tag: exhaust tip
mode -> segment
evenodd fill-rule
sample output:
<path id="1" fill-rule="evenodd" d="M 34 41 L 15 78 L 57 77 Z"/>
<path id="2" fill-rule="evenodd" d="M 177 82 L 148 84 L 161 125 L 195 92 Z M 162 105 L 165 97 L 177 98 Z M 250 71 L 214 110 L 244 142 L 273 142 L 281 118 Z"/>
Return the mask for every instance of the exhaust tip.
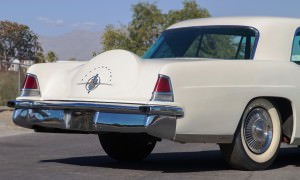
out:
<path id="1" fill-rule="evenodd" d="M 7 102 L 7 106 L 11 108 L 15 108 L 16 102 L 12 100 Z"/>
<path id="2" fill-rule="evenodd" d="M 140 112 L 145 113 L 149 113 L 151 110 L 151 108 L 147 106 L 143 106 L 139 107 Z"/>

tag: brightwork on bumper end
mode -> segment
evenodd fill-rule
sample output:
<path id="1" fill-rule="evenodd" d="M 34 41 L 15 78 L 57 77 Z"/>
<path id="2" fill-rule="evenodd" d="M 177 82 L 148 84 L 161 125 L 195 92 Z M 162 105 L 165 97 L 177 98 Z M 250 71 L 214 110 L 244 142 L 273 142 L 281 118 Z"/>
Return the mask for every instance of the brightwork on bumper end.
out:
<path id="1" fill-rule="evenodd" d="M 57 132 L 70 132 L 93 133 L 109 132 L 132 133 L 146 133 L 160 138 L 173 139 L 175 135 L 177 119 L 183 116 L 183 112 L 182 108 L 170 106 L 147 105 L 129 104 L 107 104 L 99 103 L 81 102 L 35 101 L 9 101 L 8 106 L 16 108 L 13 117 L 13 121 L 18 125 L 26 128 L 37 129 L 43 128 L 47 130 L 57 130 Z"/>

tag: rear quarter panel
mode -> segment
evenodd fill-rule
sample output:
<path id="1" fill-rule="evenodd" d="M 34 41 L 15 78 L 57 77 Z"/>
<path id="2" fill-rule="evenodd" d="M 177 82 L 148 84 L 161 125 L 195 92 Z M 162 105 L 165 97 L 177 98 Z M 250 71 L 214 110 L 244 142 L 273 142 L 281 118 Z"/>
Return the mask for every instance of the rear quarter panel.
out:
<path id="1" fill-rule="evenodd" d="M 237 127 L 244 110 L 248 103 L 253 99 L 257 97 L 263 97 L 267 96 L 282 97 L 289 99 L 293 103 L 295 120 L 298 112 L 296 110 L 299 105 L 299 78 L 300 66 L 288 61 L 278 61 L 230 60 L 201 60 L 190 62 L 179 62 L 165 66 L 160 72 L 171 77 L 175 101 L 183 106 L 185 114 L 183 118 L 177 120 L 176 135 L 233 135 Z M 294 129 L 294 137 L 299 137 L 299 132 Z M 294 123 L 294 127 L 298 127 L 297 123 Z"/>

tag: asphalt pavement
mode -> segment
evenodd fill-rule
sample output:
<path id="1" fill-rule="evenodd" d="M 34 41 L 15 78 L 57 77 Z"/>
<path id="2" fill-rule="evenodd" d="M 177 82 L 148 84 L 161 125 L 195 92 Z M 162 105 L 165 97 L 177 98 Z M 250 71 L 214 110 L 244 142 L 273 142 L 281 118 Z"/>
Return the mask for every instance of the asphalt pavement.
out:
<path id="1" fill-rule="evenodd" d="M 56 134 L 38 133 L 21 134 L 23 135 L 9 136 L 0 138 L 0 179 L 41 179 L 45 180 L 50 179 L 62 179 L 66 180 L 85 179 L 140 179 L 144 180 L 151 179 L 224 179 L 228 180 L 243 179 L 251 179 L 255 180 L 262 179 L 266 180 L 283 179 L 299 179 L 300 173 L 300 149 L 293 147 L 285 148 L 281 149 L 279 156 L 272 167 L 268 170 L 251 172 L 234 170 L 227 166 L 220 153 L 217 145 L 211 144 L 182 144 L 166 141 L 159 142 L 151 155 L 144 162 L 134 163 L 118 162 L 106 156 L 99 144 L 98 137 L 94 135 Z"/>
<path id="2" fill-rule="evenodd" d="M 15 125 L 12 120 L 13 113 L 11 109 L 7 108 L 2 106 L 2 108 L 0 105 L 0 137 L 12 136 L 16 135 L 29 133 L 33 133 L 33 130 L 22 128 L 18 126 Z"/>
<path id="3" fill-rule="evenodd" d="M 12 112 L 5 110 L 0 113 L 0 180 L 5 179 L 62 179 L 66 180 L 85 179 L 141 179 L 145 180 L 150 179 L 222 179 L 226 180 L 245 179 L 261 179 L 265 180 L 288 179 L 299 179 L 300 173 L 300 149 L 295 146 L 284 146 L 281 150 L 277 159 L 274 164 L 270 169 L 263 171 L 253 171 L 255 172 L 233 170 L 225 163 L 217 145 L 213 144 L 181 144 L 165 140 L 158 142 L 152 154 L 143 162 L 135 163 L 118 162 L 108 157 L 100 146 L 97 135 L 59 134 L 35 133 L 31 130 L 26 129 L 15 126 L 11 120 Z"/>

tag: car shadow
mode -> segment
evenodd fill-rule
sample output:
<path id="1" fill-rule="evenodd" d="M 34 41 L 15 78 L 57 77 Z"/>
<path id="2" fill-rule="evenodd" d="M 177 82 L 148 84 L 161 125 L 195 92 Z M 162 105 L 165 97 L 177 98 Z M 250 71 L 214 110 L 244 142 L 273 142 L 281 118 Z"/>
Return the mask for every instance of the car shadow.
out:
<path id="1" fill-rule="evenodd" d="M 58 163 L 74 165 L 80 166 L 95 167 L 109 168 L 118 169 L 139 170 L 150 171 L 159 171 L 167 173 L 194 172 L 208 171 L 231 170 L 231 168 L 227 165 L 222 156 L 220 151 L 214 150 L 209 151 L 193 152 L 184 152 L 162 153 L 155 153 L 151 154 L 148 158 L 141 162 L 119 162 L 114 160 L 107 156 L 93 156 L 75 157 L 60 159 L 41 160 L 40 163 Z M 279 154 L 276 160 L 270 169 L 276 169 L 284 167 L 289 165 L 300 166 L 300 160 L 299 162 L 300 153 L 300 149 L 296 148 L 285 148 L 280 150 Z"/>

